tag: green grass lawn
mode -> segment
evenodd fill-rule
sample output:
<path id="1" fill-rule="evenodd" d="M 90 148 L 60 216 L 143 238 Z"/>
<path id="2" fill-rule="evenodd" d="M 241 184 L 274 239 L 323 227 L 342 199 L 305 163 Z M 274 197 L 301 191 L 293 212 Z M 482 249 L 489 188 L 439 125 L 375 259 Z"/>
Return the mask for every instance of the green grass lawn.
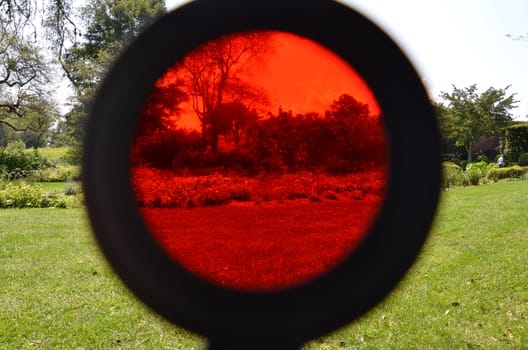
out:
<path id="1" fill-rule="evenodd" d="M 435 226 L 417 264 L 393 294 L 360 320 L 328 336 L 307 344 L 305 349 L 528 349 L 528 182 L 514 181 L 480 186 L 453 189 L 445 192 Z M 204 343 L 200 338 L 167 323 L 147 310 L 121 285 L 99 253 L 90 234 L 83 209 L 10 209 L 0 211 L 0 349 L 200 349 Z"/>
<path id="2" fill-rule="evenodd" d="M 99 253 L 90 232 L 82 209 L 16 209 L 0 211 L 0 349 L 201 349 L 199 338 L 174 327 L 148 311 L 121 285 Z"/>
<path id="3" fill-rule="evenodd" d="M 71 182 L 67 183 L 63 182 L 32 182 L 34 183 L 29 183 L 31 184 L 40 186 L 44 191 L 45 192 L 64 192 L 68 185 L 76 188 L 80 188 L 80 184 L 77 182 Z"/>
<path id="4" fill-rule="evenodd" d="M 472 187 L 458 188 L 445 192 L 434 228 L 418 262 L 397 290 L 386 300 L 360 320 L 330 336 L 311 343 L 306 349 L 528 349 L 528 182 L 515 181 Z"/>

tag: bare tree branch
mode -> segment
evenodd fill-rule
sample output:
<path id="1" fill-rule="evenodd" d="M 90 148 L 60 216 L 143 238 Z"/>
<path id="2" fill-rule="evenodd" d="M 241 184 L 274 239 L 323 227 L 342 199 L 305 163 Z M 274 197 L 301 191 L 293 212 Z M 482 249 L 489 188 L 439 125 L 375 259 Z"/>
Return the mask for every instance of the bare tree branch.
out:
<path id="1" fill-rule="evenodd" d="M 33 128 L 30 126 L 26 126 L 22 128 L 18 127 L 17 127 L 11 123 L 5 120 L 1 120 L 0 118 L 0 124 L 6 125 L 8 127 L 14 131 L 19 132 L 23 132 L 30 131 L 37 132 L 41 131 L 41 130 Z"/>
<path id="2" fill-rule="evenodd" d="M 508 34 L 505 36 L 515 41 L 523 41 L 528 42 L 528 31 L 526 34 L 522 35 L 516 35 Z"/>

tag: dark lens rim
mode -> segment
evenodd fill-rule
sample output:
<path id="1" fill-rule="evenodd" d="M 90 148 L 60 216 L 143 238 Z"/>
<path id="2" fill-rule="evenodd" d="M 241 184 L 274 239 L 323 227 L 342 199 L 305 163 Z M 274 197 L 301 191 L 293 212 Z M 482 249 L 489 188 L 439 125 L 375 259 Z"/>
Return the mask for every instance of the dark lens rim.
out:
<path id="1" fill-rule="evenodd" d="M 367 311 L 386 296 L 404 275 L 418 254 L 430 227 L 438 201 L 441 175 L 439 134 L 436 119 L 428 97 L 419 77 L 406 57 L 392 40 L 372 23 L 349 8 L 329 0 L 198 0 L 166 15 L 139 37 L 122 55 L 110 70 L 99 90 L 91 111 L 84 148 L 83 169 L 83 182 L 89 215 L 97 240 L 110 263 L 129 288 L 145 303 L 157 312 L 173 322 L 222 343 L 236 339 L 240 342 L 258 339 L 286 340 L 297 343 L 316 337 L 342 326 Z M 281 30 L 311 38 L 339 55 L 358 71 L 374 92 L 382 109 L 390 147 L 390 177 L 385 203 L 365 242 L 337 268 L 326 275 L 308 284 L 288 290 L 264 293 L 232 291 L 215 286 L 191 275 L 168 258 L 155 243 L 144 225 L 135 203 L 129 179 L 129 154 L 139 113 L 153 83 L 171 65 L 195 47 L 225 34 L 255 30 Z"/>

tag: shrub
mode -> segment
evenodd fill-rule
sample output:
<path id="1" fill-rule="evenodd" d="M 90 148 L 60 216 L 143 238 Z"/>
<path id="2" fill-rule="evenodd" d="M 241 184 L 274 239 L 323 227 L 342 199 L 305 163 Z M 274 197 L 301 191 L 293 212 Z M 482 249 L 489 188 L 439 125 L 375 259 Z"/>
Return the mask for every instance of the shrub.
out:
<path id="1" fill-rule="evenodd" d="M 486 172 L 493 168 L 497 166 L 493 163 L 490 163 L 482 161 L 479 162 L 469 163 L 466 166 L 466 171 L 470 169 L 478 169 L 484 172 Z"/>
<path id="2" fill-rule="evenodd" d="M 70 147 L 66 152 L 59 160 L 63 162 L 72 165 L 80 165 L 82 160 L 82 153 L 80 149 L 79 148 L 81 147 Z"/>
<path id="3" fill-rule="evenodd" d="M 528 166 L 528 152 L 525 152 L 520 155 L 518 159 L 519 166 Z"/>
<path id="4" fill-rule="evenodd" d="M 320 202 L 322 201 L 320 197 L 313 195 L 309 197 L 309 200 L 312 202 Z"/>
<path id="5" fill-rule="evenodd" d="M 493 181 L 498 181 L 502 179 L 511 178 L 522 178 L 528 171 L 528 167 L 512 166 L 514 167 L 497 168 L 490 170 L 487 176 L 487 179 Z"/>
<path id="6" fill-rule="evenodd" d="M 466 176 L 467 180 L 469 183 L 469 185 L 478 185 L 480 181 L 480 179 L 485 177 L 485 174 L 480 168 L 476 167 L 468 167 L 466 170 Z"/>
<path id="7" fill-rule="evenodd" d="M 350 199 L 357 200 L 362 200 L 364 197 L 363 192 L 359 190 L 355 190 L 351 192 Z"/>
<path id="8" fill-rule="evenodd" d="M 59 165 L 59 166 L 36 170 L 27 178 L 28 181 L 37 182 L 58 182 L 79 181 L 81 177 L 81 171 L 79 166 L 73 165 Z"/>
<path id="9" fill-rule="evenodd" d="M 294 192 L 287 194 L 287 199 L 291 200 L 300 199 L 304 199 L 309 198 L 309 195 L 307 193 L 303 192 Z"/>
<path id="10" fill-rule="evenodd" d="M 39 186 L 17 181 L 11 181 L 0 187 L 0 208 L 44 208 L 51 207 L 64 208 L 77 206 L 81 206 L 83 202 L 82 195 L 79 193 L 68 197 L 61 193 L 47 193 Z"/>
<path id="11" fill-rule="evenodd" d="M 32 186 L 28 184 L 20 182 L 8 182 L 0 192 L 0 208 L 13 208 L 36 207 L 47 207 L 50 201 L 39 186 Z"/>
<path id="12" fill-rule="evenodd" d="M 51 163 L 36 150 L 30 151 L 26 151 L 22 142 L 14 142 L 16 143 L 11 143 L 5 148 L 0 148 L 0 175 L 7 180 L 19 179 L 28 177 L 37 170 L 45 169 L 51 166 Z"/>
<path id="13" fill-rule="evenodd" d="M 469 185 L 469 181 L 466 174 L 462 169 L 462 168 L 455 164 L 451 162 L 444 162 L 442 165 L 443 176 L 442 179 L 442 188 L 445 189 L 456 186 L 465 186 Z"/>
<path id="14" fill-rule="evenodd" d="M 510 160 L 517 160 L 520 155 L 526 150 L 528 150 L 528 123 L 519 123 L 508 127 L 505 130 L 505 145 L 504 150 L 506 157 Z"/>
<path id="15" fill-rule="evenodd" d="M 68 183 L 65 186 L 64 190 L 64 194 L 67 196 L 74 196 L 79 195 L 82 193 L 82 189 L 78 184 Z"/>
<path id="16" fill-rule="evenodd" d="M 336 194 L 337 193 L 332 192 L 328 192 L 323 195 L 324 200 L 325 199 L 330 200 L 338 200 L 338 198 Z"/>
<path id="17" fill-rule="evenodd" d="M 477 176 L 481 179 L 486 177 L 490 170 L 496 168 L 497 168 L 497 164 L 493 163 L 489 163 L 482 161 L 481 162 L 469 163 L 466 167 L 466 172 L 469 178 L 473 177 L 473 181 L 471 178 L 470 181 L 471 183 L 476 185 L 478 182 L 476 179 Z M 472 183 L 475 182 L 477 183 Z"/>
<path id="18" fill-rule="evenodd" d="M 384 188 L 384 180 L 381 173 L 375 172 L 370 172 L 340 176 L 330 176 L 325 174 L 301 173 L 277 175 L 264 175 L 251 177 L 238 175 L 178 176 L 169 171 L 146 168 L 134 168 L 132 175 L 132 182 L 137 201 L 140 206 L 153 207 L 187 207 L 221 205 L 233 201 L 254 201 L 259 203 L 274 200 L 306 200 L 315 201 L 324 199 L 336 199 L 338 194 L 344 194 L 343 198 L 348 198 L 359 193 L 360 200 L 367 195 L 382 195 Z"/>
<path id="19" fill-rule="evenodd" d="M 476 159 L 476 162 L 482 162 L 489 163 L 489 159 L 486 155 L 482 154 L 480 155 L 478 155 Z"/>
<path id="20" fill-rule="evenodd" d="M 443 168 L 448 168 L 461 169 L 461 167 L 455 163 L 450 161 L 446 161 L 441 163 Z"/>

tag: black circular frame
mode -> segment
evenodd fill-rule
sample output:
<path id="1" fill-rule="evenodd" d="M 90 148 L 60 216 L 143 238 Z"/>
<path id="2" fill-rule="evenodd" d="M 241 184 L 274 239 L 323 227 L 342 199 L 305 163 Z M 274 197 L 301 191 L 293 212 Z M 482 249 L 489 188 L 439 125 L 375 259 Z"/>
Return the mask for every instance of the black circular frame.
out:
<path id="1" fill-rule="evenodd" d="M 208 337 L 212 344 L 211 348 L 294 349 L 304 342 L 342 326 L 364 313 L 385 297 L 404 275 L 419 252 L 429 230 L 438 201 L 441 175 L 439 134 L 435 116 L 420 78 L 396 44 L 374 24 L 349 8 L 330 0 L 196 0 L 163 17 L 131 44 L 110 70 L 97 95 L 91 111 L 84 148 L 83 181 L 89 216 L 98 241 L 108 260 L 126 285 L 148 306 L 174 323 Z M 172 65 L 196 47 L 225 34 L 257 30 L 276 30 L 294 33 L 314 40 L 342 57 L 361 75 L 374 93 L 382 109 L 389 144 L 390 174 L 385 200 L 373 226 L 362 244 L 336 268 L 314 281 L 291 289 L 272 292 L 245 292 L 226 289 L 209 283 L 189 273 L 167 256 L 150 235 L 139 213 L 130 184 L 130 152 L 140 112 L 155 81 Z"/>

